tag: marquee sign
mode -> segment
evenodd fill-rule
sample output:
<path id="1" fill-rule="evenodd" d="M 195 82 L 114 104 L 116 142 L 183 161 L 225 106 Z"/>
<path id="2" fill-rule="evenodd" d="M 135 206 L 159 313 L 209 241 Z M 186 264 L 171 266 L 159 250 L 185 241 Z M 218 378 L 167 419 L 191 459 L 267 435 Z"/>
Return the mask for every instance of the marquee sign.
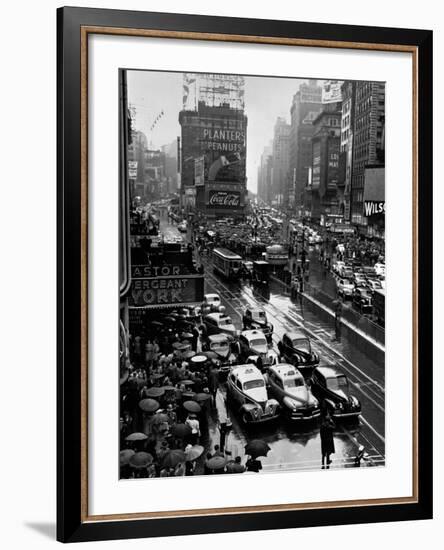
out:
<path id="1" fill-rule="evenodd" d="M 145 308 L 201 302 L 203 299 L 204 288 L 202 275 L 189 275 L 185 276 L 144 278 L 132 280 L 131 287 L 128 297 L 129 307 L 145 307 Z"/>

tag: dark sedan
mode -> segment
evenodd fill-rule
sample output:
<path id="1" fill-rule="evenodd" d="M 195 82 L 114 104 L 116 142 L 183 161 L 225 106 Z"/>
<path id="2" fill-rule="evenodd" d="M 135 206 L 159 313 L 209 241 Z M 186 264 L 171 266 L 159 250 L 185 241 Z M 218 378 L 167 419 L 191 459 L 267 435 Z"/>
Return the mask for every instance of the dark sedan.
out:
<path id="1" fill-rule="evenodd" d="M 359 416 L 361 412 L 361 404 L 357 398 L 350 393 L 349 384 L 346 375 L 331 366 L 316 367 L 313 371 L 310 382 L 311 391 L 316 397 L 326 408 L 333 418 L 355 418 Z"/>

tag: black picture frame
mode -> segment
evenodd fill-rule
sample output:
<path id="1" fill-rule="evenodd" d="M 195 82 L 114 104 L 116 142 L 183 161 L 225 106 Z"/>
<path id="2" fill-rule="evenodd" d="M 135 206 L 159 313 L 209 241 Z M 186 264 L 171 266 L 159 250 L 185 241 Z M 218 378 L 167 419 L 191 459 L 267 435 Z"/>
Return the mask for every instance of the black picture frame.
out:
<path id="1" fill-rule="evenodd" d="M 58 379 L 57 386 L 58 414 L 57 435 L 58 439 L 57 540 L 69 542 L 287 528 L 328 525 L 427 519 L 432 517 L 432 267 L 432 31 L 357 26 L 160 13 L 65 7 L 57 10 L 58 168 L 58 225 L 58 318 L 57 331 L 58 353 Z M 86 347 L 82 330 L 82 249 L 81 182 L 82 178 L 81 117 L 81 29 L 86 26 L 128 29 L 151 29 L 189 33 L 227 34 L 232 35 L 299 39 L 310 41 L 327 41 L 333 45 L 340 42 L 383 45 L 402 45 L 414 47 L 417 53 L 417 240 L 417 265 L 422 266 L 417 275 L 417 350 L 419 375 L 417 379 L 417 473 L 418 489 L 416 502 L 306 509 L 205 515 L 199 516 L 103 521 L 88 521 L 82 511 L 82 485 L 85 481 L 82 471 L 82 402 L 85 398 L 81 384 L 80 367 Z M 421 365 L 427 370 L 421 377 Z"/>

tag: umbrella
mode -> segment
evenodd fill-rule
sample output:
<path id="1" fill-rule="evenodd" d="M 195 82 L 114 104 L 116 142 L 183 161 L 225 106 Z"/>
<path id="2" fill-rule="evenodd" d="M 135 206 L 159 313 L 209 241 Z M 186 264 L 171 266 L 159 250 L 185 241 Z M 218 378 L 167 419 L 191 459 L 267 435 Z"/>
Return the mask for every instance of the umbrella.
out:
<path id="1" fill-rule="evenodd" d="M 200 406 L 197 402 L 193 401 L 189 400 L 191 401 L 186 401 L 183 403 L 183 407 L 188 411 L 194 413 L 198 413 L 201 411 L 201 407 Z"/>
<path id="2" fill-rule="evenodd" d="M 145 440 L 148 438 L 146 434 L 139 432 L 132 432 L 134 433 L 130 434 L 126 437 L 126 441 L 140 441 Z"/>
<path id="3" fill-rule="evenodd" d="M 180 384 L 183 384 L 185 386 L 192 386 L 195 382 L 193 380 L 185 379 L 186 380 L 182 380 L 181 379 Z"/>
<path id="4" fill-rule="evenodd" d="M 206 355 L 200 354 L 198 355 L 196 355 L 191 358 L 191 363 L 196 366 L 200 365 L 206 362 L 207 360 L 207 359 Z"/>
<path id="5" fill-rule="evenodd" d="M 208 393 L 201 392 L 194 395 L 193 400 L 194 400 L 199 403 L 205 402 L 206 401 L 211 398 L 211 395 Z"/>
<path id="6" fill-rule="evenodd" d="M 165 455 L 162 460 L 162 466 L 168 468 L 175 468 L 178 464 L 186 461 L 186 456 L 183 450 L 178 449 L 169 450 Z"/>
<path id="7" fill-rule="evenodd" d="M 187 461 L 191 461 L 195 460 L 201 456 L 204 450 L 204 447 L 200 445 L 195 445 L 189 449 L 185 452 Z"/>
<path id="8" fill-rule="evenodd" d="M 183 358 L 186 359 L 190 359 L 196 355 L 196 354 L 197 353 L 192 350 L 188 350 L 183 354 Z"/>
<path id="9" fill-rule="evenodd" d="M 207 460 L 205 464 L 206 464 L 207 468 L 211 469 L 212 470 L 218 470 L 223 468 L 226 464 L 226 460 L 224 457 L 220 456 L 213 456 L 213 457 Z"/>
<path id="10" fill-rule="evenodd" d="M 168 422 L 168 418 L 170 418 L 164 413 L 156 413 L 158 414 L 154 415 L 153 422 L 153 424 L 162 424 Z"/>
<path id="11" fill-rule="evenodd" d="M 129 462 L 130 466 L 136 469 L 140 469 L 145 468 L 153 462 L 153 458 L 152 455 L 146 452 L 141 451 L 136 453 L 132 456 L 130 457 Z"/>
<path id="12" fill-rule="evenodd" d="M 264 441 L 259 439 L 254 439 L 247 444 L 245 448 L 245 453 L 255 458 L 262 456 L 267 456 L 267 454 L 271 449 L 268 444 Z"/>
<path id="13" fill-rule="evenodd" d="M 172 346 L 175 350 L 179 350 L 180 349 L 184 346 L 182 342 L 174 342 L 172 345 Z"/>
<path id="14" fill-rule="evenodd" d="M 154 398 L 161 397 L 164 393 L 164 389 L 160 387 L 152 387 L 145 390 L 145 395 L 148 397 Z"/>
<path id="15" fill-rule="evenodd" d="M 130 449 L 125 449 L 120 451 L 120 466 L 124 466 L 128 464 L 130 459 L 135 453 L 135 451 Z"/>
<path id="16" fill-rule="evenodd" d="M 176 387 L 171 385 L 166 385 L 168 386 L 162 386 L 162 388 L 165 392 L 172 391 L 177 391 L 177 388 Z"/>
<path id="17" fill-rule="evenodd" d="M 175 423 L 171 428 L 171 432 L 173 436 L 177 437 L 182 439 L 191 434 L 191 428 L 188 424 L 180 423 Z"/>
<path id="18" fill-rule="evenodd" d="M 193 338 L 193 334 L 192 334 L 188 332 L 185 332 L 181 334 L 181 337 L 185 339 L 189 339 Z"/>
<path id="19" fill-rule="evenodd" d="M 217 359 L 218 357 L 217 353 L 216 353 L 212 351 L 206 351 L 202 353 L 202 355 L 209 359 Z"/>
<path id="20" fill-rule="evenodd" d="M 140 401 L 139 404 L 140 409 L 145 412 L 153 412 L 159 409 L 159 402 L 154 399 L 147 398 Z"/>
<path id="21" fill-rule="evenodd" d="M 164 375 L 166 374 L 158 373 L 154 373 L 152 376 L 152 377 L 154 380 L 158 380 L 166 376 Z"/>
<path id="22" fill-rule="evenodd" d="M 242 473 L 245 471 L 245 467 L 242 464 L 232 461 L 227 464 L 227 472 L 230 473 Z"/>

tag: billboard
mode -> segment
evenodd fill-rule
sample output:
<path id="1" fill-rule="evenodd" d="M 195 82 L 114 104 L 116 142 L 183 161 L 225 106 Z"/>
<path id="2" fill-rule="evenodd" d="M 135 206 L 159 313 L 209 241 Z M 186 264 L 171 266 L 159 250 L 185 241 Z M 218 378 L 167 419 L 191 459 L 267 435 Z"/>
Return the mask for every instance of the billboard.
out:
<path id="1" fill-rule="evenodd" d="M 131 283 L 131 287 L 128 296 L 129 308 L 152 308 L 158 307 L 177 306 L 202 302 L 204 290 L 204 281 L 202 275 L 182 275 L 184 276 L 157 277 L 133 279 Z"/>
<path id="2" fill-rule="evenodd" d="M 196 186 L 203 185 L 204 185 L 205 173 L 204 175 L 205 167 L 205 158 L 204 156 L 200 156 L 194 159 L 194 182 Z"/>
<path id="3" fill-rule="evenodd" d="M 325 104 L 340 102 L 342 101 L 342 94 L 341 87 L 344 81 L 334 80 L 325 80 L 323 85 L 322 92 L 322 103 Z"/>
<path id="4" fill-rule="evenodd" d="M 368 218 L 374 218 L 377 216 L 382 219 L 385 213 L 385 168 L 382 166 L 370 166 L 365 168 L 364 183 L 364 198 L 363 196 L 364 215 Z"/>
<path id="5" fill-rule="evenodd" d="M 214 209 L 238 209 L 241 205 L 241 191 L 210 190 L 208 193 L 208 202 L 207 207 Z"/>

